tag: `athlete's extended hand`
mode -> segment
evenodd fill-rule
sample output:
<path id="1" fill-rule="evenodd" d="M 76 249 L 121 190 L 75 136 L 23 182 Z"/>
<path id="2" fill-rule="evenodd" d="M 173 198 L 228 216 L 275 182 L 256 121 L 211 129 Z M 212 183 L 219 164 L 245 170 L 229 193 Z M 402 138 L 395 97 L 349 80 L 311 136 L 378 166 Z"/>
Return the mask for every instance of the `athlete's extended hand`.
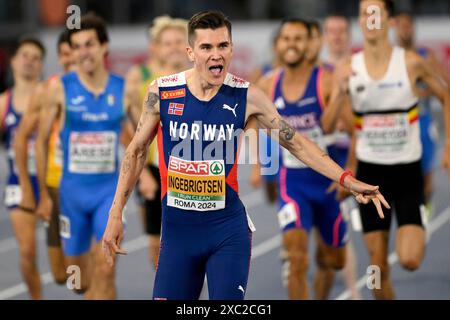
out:
<path id="1" fill-rule="evenodd" d="M 384 207 L 390 209 L 390 205 L 387 202 L 384 197 L 379 191 L 379 187 L 370 185 L 360 181 L 350 175 L 345 178 L 344 182 L 344 186 L 349 189 L 351 193 L 355 196 L 357 202 L 367 204 L 372 201 L 376 207 L 378 213 L 380 218 L 384 218 L 384 216 L 381 204 L 382 203 Z"/>
<path id="2" fill-rule="evenodd" d="M 45 221 L 49 222 L 51 219 L 51 215 L 53 207 L 53 202 L 51 198 L 47 195 L 42 195 L 39 201 L 39 203 L 36 212 L 37 216 Z"/>
<path id="3" fill-rule="evenodd" d="M 328 188 L 327 187 L 326 193 L 331 193 L 334 191 L 336 191 L 336 197 L 335 197 L 337 201 L 342 201 L 353 194 L 347 189 L 343 187 L 337 182 L 332 182 Z"/>
<path id="4" fill-rule="evenodd" d="M 123 225 L 121 215 L 114 212 L 110 212 L 106 229 L 105 230 L 102 241 L 102 250 L 109 265 L 113 266 L 114 264 L 116 254 L 120 254 L 124 255 L 128 253 L 120 247 L 121 243 L 123 239 Z"/>

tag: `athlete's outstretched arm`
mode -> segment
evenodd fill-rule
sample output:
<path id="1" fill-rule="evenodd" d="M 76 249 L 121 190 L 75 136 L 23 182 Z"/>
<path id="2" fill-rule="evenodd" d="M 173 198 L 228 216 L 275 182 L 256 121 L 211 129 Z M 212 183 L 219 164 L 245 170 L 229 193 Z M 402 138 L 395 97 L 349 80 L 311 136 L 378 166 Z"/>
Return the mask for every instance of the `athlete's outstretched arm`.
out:
<path id="1" fill-rule="evenodd" d="M 156 135 L 156 129 L 160 120 L 159 107 L 159 91 L 156 82 L 149 86 L 149 91 L 145 100 L 143 109 L 134 137 L 128 146 L 121 166 L 121 170 L 113 203 L 109 215 L 108 223 L 102 241 L 102 248 L 109 264 L 113 265 L 115 254 L 126 254 L 119 246 L 123 238 L 122 211 L 144 167 L 147 156 L 148 147 Z"/>
<path id="2" fill-rule="evenodd" d="M 368 203 L 371 199 L 377 208 L 380 217 L 384 217 L 380 202 L 389 209 L 389 205 L 378 190 L 378 186 L 369 185 L 357 180 L 350 175 L 345 175 L 345 171 L 330 158 L 327 153 L 322 150 L 314 143 L 295 131 L 279 114 L 273 104 L 265 94 L 258 88 L 251 86 L 248 91 L 248 96 L 247 117 L 254 115 L 259 122 L 261 127 L 279 131 L 279 143 L 293 154 L 297 158 L 313 169 L 334 181 L 341 182 L 353 193 L 357 201 L 363 203 Z"/>
<path id="3" fill-rule="evenodd" d="M 36 205 L 36 200 L 34 197 L 30 176 L 28 170 L 28 141 L 37 127 L 39 118 L 39 112 L 45 92 L 45 84 L 39 83 L 31 97 L 30 103 L 28 107 L 25 111 L 21 120 L 14 139 L 14 148 L 17 168 L 18 168 L 19 183 L 22 191 L 22 199 L 19 206 L 24 210 L 34 212 Z"/>
<path id="4" fill-rule="evenodd" d="M 431 94 L 437 97 L 441 101 L 443 108 L 445 131 L 445 145 L 442 164 L 444 168 L 446 168 L 450 178 L 450 85 L 444 76 L 439 72 L 428 62 L 421 57 L 414 53 L 410 53 L 418 74 L 418 78 L 426 84 L 427 84 L 430 90 Z"/>
<path id="5" fill-rule="evenodd" d="M 64 92 L 62 83 L 59 78 L 52 78 L 47 85 L 47 91 L 42 100 L 42 104 L 40 108 L 39 117 L 39 124 L 38 133 L 36 141 L 36 157 L 37 175 L 39 187 L 40 198 L 36 214 L 44 220 L 49 221 L 51 217 L 51 213 L 53 204 L 48 191 L 46 182 L 48 151 L 48 146 L 50 134 L 55 122 L 56 122 L 61 109 L 64 104 Z"/>

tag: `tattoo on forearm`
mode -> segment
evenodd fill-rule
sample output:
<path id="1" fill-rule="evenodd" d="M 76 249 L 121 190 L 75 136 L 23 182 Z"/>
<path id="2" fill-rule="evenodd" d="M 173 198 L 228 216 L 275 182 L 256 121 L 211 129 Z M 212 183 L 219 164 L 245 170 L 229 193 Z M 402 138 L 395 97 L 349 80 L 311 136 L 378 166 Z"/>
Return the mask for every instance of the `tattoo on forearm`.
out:
<path id="1" fill-rule="evenodd" d="M 128 197 L 130 193 L 129 189 L 128 191 L 127 189 L 124 193 L 124 197 L 127 198 L 128 198 Z"/>
<path id="2" fill-rule="evenodd" d="M 125 156 L 125 157 L 123 161 L 123 174 L 127 174 L 129 171 L 131 167 L 131 162 L 130 157 L 131 157 L 129 153 L 128 152 Z"/>
<path id="3" fill-rule="evenodd" d="M 291 141 L 295 134 L 295 131 L 285 120 L 281 119 L 279 121 L 280 130 L 280 134 L 283 139 L 287 141 Z"/>
<path id="4" fill-rule="evenodd" d="M 145 103 L 145 105 L 146 109 L 150 109 L 150 110 L 154 109 L 156 104 L 159 100 L 159 96 L 156 94 L 152 92 L 150 92 L 147 96 Z"/>
<path id="5" fill-rule="evenodd" d="M 142 120 L 140 120 L 137 127 L 136 132 L 139 133 L 142 127 Z"/>

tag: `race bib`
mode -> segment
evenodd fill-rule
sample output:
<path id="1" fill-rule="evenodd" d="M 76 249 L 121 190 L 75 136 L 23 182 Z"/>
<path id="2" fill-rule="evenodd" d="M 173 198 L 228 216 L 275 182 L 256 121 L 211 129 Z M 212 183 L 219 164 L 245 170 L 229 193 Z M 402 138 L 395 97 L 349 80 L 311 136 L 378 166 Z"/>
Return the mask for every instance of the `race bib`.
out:
<path id="1" fill-rule="evenodd" d="M 5 205 L 8 207 L 15 206 L 19 205 L 22 199 L 22 193 L 21 189 L 19 185 L 8 185 L 7 187 L 6 185 L 5 196 Z"/>
<path id="2" fill-rule="evenodd" d="M 60 225 L 59 223 L 60 231 L 60 235 L 61 237 L 66 239 L 70 239 L 71 235 L 70 228 L 70 221 L 68 217 L 63 215 L 60 215 Z"/>
<path id="3" fill-rule="evenodd" d="M 282 207 L 278 213 L 278 220 L 280 228 L 281 229 L 283 229 L 288 225 L 295 222 L 297 220 L 297 216 L 295 207 L 293 203 L 291 202 L 292 203 L 288 203 Z"/>
<path id="4" fill-rule="evenodd" d="M 410 127 L 408 115 L 404 113 L 398 114 L 374 115 L 367 115 L 363 117 L 362 132 L 364 138 L 365 138 L 367 146 L 371 149 L 371 152 L 380 156 L 393 156 L 402 152 L 410 139 Z"/>
<path id="5" fill-rule="evenodd" d="M 72 132 L 70 136 L 69 145 L 69 172 L 74 173 L 110 173 L 116 171 L 116 145 L 117 137 L 115 132 Z"/>
<path id="6" fill-rule="evenodd" d="M 226 183 L 225 180 L 225 166 L 223 160 L 188 161 L 170 156 L 167 177 L 167 188 L 168 192 L 167 201 L 167 205 L 173 207 L 186 210 L 205 211 L 217 210 L 225 208 Z"/>
<path id="7" fill-rule="evenodd" d="M 306 137 L 310 140 L 318 145 L 322 150 L 326 150 L 326 145 L 322 131 L 320 127 L 313 127 L 315 128 L 300 131 L 299 133 Z M 282 147 L 282 153 L 283 165 L 287 168 L 299 169 L 300 168 L 307 168 L 308 166 L 299 160 L 286 149 Z"/>

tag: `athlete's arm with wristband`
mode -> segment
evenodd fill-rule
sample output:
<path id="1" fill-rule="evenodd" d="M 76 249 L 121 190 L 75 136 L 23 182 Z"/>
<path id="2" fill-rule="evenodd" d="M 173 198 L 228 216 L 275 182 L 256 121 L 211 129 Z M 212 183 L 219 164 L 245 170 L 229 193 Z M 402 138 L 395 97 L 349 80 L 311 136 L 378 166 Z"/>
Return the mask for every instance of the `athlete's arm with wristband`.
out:
<path id="1" fill-rule="evenodd" d="M 294 130 L 278 113 L 276 108 L 266 95 L 260 90 L 254 87 L 250 87 L 248 94 L 248 106 L 247 115 L 255 115 L 262 127 L 274 130 L 279 130 L 279 143 L 288 150 L 298 159 L 316 171 L 329 178 L 334 181 L 339 182 L 343 176 L 345 174 L 342 182 L 346 188 L 350 189 L 357 201 L 365 204 L 372 200 L 376 206 L 380 217 L 384 217 L 381 207 L 380 202 L 389 209 L 389 205 L 378 190 L 378 186 L 373 186 L 357 180 L 350 175 L 346 174 L 343 169 L 330 158 L 327 153 L 322 150 L 314 143 Z"/>

